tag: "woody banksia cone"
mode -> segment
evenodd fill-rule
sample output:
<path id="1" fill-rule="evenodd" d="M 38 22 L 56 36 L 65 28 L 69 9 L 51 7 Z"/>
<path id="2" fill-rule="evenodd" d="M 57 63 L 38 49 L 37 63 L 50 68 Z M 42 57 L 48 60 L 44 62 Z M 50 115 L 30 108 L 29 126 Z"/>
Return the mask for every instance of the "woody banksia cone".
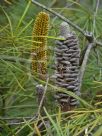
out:
<path id="1" fill-rule="evenodd" d="M 40 12 L 37 16 L 34 24 L 33 31 L 33 36 L 32 34 L 33 39 L 32 54 L 32 69 L 33 73 L 38 74 L 39 74 L 42 79 L 46 77 L 47 69 L 47 39 L 49 24 L 49 16 L 48 14 L 44 12 Z"/>
<path id="2" fill-rule="evenodd" d="M 69 25 L 65 22 L 63 22 L 60 26 L 60 37 L 64 38 L 64 40 L 60 40 L 56 41 L 55 54 L 55 68 L 56 66 L 55 74 L 56 84 L 59 88 L 60 87 L 67 89 L 69 91 L 71 91 L 77 95 L 79 95 L 80 94 L 79 89 L 79 65 L 80 51 L 79 47 L 78 40 L 73 32 L 70 32 L 70 30 Z M 78 100 L 77 100 L 74 98 L 65 93 L 59 92 L 57 92 L 55 96 L 55 97 L 59 103 L 61 107 L 62 111 L 66 111 L 70 110 L 78 105 Z"/>

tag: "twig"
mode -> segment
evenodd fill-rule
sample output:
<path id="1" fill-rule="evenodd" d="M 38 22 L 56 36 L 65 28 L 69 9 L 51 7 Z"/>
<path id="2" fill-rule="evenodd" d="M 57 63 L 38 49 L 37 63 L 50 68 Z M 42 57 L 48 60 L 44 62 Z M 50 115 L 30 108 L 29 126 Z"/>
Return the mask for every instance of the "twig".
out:
<path id="1" fill-rule="evenodd" d="M 102 42 L 100 42 L 96 40 L 95 42 L 97 47 L 98 46 L 102 47 Z"/>
<path id="2" fill-rule="evenodd" d="M 88 47 L 88 45 L 84 47 L 84 48 L 81 52 L 79 64 L 79 66 L 81 66 L 83 62 L 86 51 Z"/>
<path id="3" fill-rule="evenodd" d="M 90 38 L 89 35 L 78 26 L 73 23 L 68 19 L 58 13 L 53 10 L 38 2 L 34 0 L 32 0 L 32 3 L 46 10 L 54 15 L 58 17 L 69 24 L 70 25 L 78 31 L 82 33 L 84 35 L 89 42 Z M 99 46 L 102 46 L 102 43 L 96 40 L 94 40 L 94 43 Z M 92 36 L 91 38 L 93 38 Z"/>
<path id="4" fill-rule="evenodd" d="M 38 101 L 38 105 L 40 105 L 42 98 L 43 95 L 45 90 L 44 86 L 42 84 L 38 84 L 36 87 L 37 97 Z M 42 108 L 40 109 L 42 109 L 45 103 L 45 97 L 42 104 Z"/>
<path id="5" fill-rule="evenodd" d="M 82 64 L 80 70 L 80 74 L 79 79 L 80 83 L 79 90 L 81 87 L 83 78 L 85 71 L 85 70 L 89 56 L 92 46 L 93 48 L 94 43 L 89 43 L 89 44 L 86 50 Z"/>
<path id="6" fill-rule="evenodd" d="M 74 28 L 80 32 L 85 36 L 85 32 L 78 26 L 73 23 L 68 19 L 58 13 L 53 10 L 38 2 L 34 0 L 32 0 L 32 4 L 33 3 L 38 6 L 48 11 L 57 16 L 61 19 L 66 22 Z"/>
<path id="7" fill-rule="evenodd" d="M 47 91 L 48 81 L 49 83 L 49 78 L 47 78 L 47 79 L 44 91 L 42 98 L 40 102 L 40 104 L 38 110 L 38 114 L 39 114 L 42 108 L 43 102 Z"/>

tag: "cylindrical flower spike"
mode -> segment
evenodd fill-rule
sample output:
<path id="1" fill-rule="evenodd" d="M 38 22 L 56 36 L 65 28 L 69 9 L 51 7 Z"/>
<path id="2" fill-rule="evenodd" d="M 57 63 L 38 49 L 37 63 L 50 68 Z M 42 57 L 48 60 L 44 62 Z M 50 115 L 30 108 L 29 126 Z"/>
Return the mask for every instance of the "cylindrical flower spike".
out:
<path id="1" fill-rule="evenodd" d="M 60 37 L 64 38 L 66 40 L 60 40 L 56 41 L 55 54 L 56 61 L 55 59 L 56 70 L 55 72 L 56 84 L 57 86 L 65 88 L 69 91 L 71 91 L 78 95 L 80 94 L 79 87 L 79 66 L 80 50 L 78 40 L 73 32 L 70 31 L 69 25 L 65 22 L 63 22 L 60 26 Z M 55 96 L 55 97 L 59 103 L 61 107 L 62 111 L 66 111 L 71 110 L 71 109 L 74 105 L 74 108 L 78 103 L 78 101 L 74 98 L 65 93 L 57 92 Z"/>
<path id="2" fill-rule="evenodd" d="M 36 74 L 40 75 L 41 80 L 42 79 L 46 77 L 47 69 L 47 39 L 49 24 L 49 16 L 48 14 L 44 12 L 40 12 L 37 16 L 34 24 L 33 33 L 32 38 L 33 36 L 33 40 L 32 55 L 32 71 Z"/>

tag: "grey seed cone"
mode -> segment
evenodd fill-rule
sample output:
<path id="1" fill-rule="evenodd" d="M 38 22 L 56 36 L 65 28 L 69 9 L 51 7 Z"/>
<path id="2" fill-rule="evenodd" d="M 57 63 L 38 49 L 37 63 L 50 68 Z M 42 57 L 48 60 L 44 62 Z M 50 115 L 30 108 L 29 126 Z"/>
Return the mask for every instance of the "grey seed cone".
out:
<path id="1" fill-rule="evenodd" d="M 69 25 L 65 22 L 62 22 L 60 26 L 60 37 L 64 37 L 64 40 L 58 40 L 56 41 L 55 54 L 55 67 L 56 65 L 55 76 L 56 84 L 58 87 L 62 87 L 70 91 L 74 92 L 76 95 L 80 95 L 79 84 L 79 66 L 80 50 L 78 40 L 74 32 L 71 32 L 70 29 Z M 79 102 L 74 98 L 65 93 L 57 92 L 55 96 L 55 97 L 59 103 L 62 108 L 62 110 L 66 111 L 71 109 L 71 107 L 76 106 L 77 106 Z"/>

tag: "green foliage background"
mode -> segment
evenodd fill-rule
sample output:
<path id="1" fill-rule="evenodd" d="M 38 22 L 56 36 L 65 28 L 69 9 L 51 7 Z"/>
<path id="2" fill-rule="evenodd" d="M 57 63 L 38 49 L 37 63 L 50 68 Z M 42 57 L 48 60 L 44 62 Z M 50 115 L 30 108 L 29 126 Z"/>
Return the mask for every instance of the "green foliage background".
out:
<path id="1" fill-rule="evenodd" d="M 7 125 L 3 119 L 4 117 L 13 118 L 20 117 L 33 116 L 37 111 L 38 107 L 36 95 L 35 87 L 37 83 L 41 83 L 46 84 L 46 82 L 40 80 L 35 78 L 31 73 L 31 65 L 27 62 L 31 59 L 32 35 L 32 30 L 34 21 L 37 13 L 45 10 L 36 6 L 27 0 L 19 0 L 15 1 L 11 1 L 12 4 L 7 4 L 6 2 L 2 2 L 0 6 L 0 95 L 0 126 L 4 127 L 0 131 L 1 136 L 12 136 L 10 135 L 18 136 L 25 135 L 31 136 L 35 131 L 33 126 L 30 121 L 24 121 L 25 124 L 11 127 L 7 126 Z M 50 133 L 54 136 L 78 136 L 88 127 L 88 132 L 94 136 L 101 136 L 102 134 L 102 97 L 102 51 L 101 47 L 95 47 L 91 52 L 88 62 L 85 74 L 81 91 L 82 97 L 78 98 L 81 102 L 80 107 L 71 113 L 69 112 L 67 118 L 65 115 L 64 120 L 62 114 L 66 114 L 60 112 L 56 103 L 53 97 L 54 92 L 55 94 L 56 88 L 53 83 L 49 82 L 47 93 L 47 101 L 46 105 L 47 111 L 45 108 L 46 115 L 51 122 L 51 129 L 47 130 L 46 136 Z M 61 14 L 79 26 L 85 31 L 91 31 L 98 40 L 102 41 L 102 1 L 100 0 L 100 4 L 97 10 L 97 15 L 96 12 L 96 7 L 97 1 L 93 0 L 83 0 L 85 1 L 78 0 L 74 1 L 70 0 L 37 0 L 41 3 Z M 53 56 L 55 44 L 55 40 L 59 34 L 59 24 L 63 21 L 58 18 L 50 14 L 51 19 L 50 22 L 50 27 L 48 41 L 48 71 L 49 75 L 52 75 L 54 71 L 50 68 L 53 64 L 54 58 Z M 77 31 L 72 28 L 77 34 L 80 41 L 81 52 L 87 44 L 87 40 Z M 7 61 L 8 57 L 13 57 L 15 61 Z M 20 62 L 18 58 L 25 58 L 26 62 Z M 5 101 L 4 106 L 2 101 L 2 97 Z M 75 94 L 70 94 L 70 92 L 67 92 L 68 94 L 73 96 Z M 66 91 L 65 89 L 60 91 Z"/>

